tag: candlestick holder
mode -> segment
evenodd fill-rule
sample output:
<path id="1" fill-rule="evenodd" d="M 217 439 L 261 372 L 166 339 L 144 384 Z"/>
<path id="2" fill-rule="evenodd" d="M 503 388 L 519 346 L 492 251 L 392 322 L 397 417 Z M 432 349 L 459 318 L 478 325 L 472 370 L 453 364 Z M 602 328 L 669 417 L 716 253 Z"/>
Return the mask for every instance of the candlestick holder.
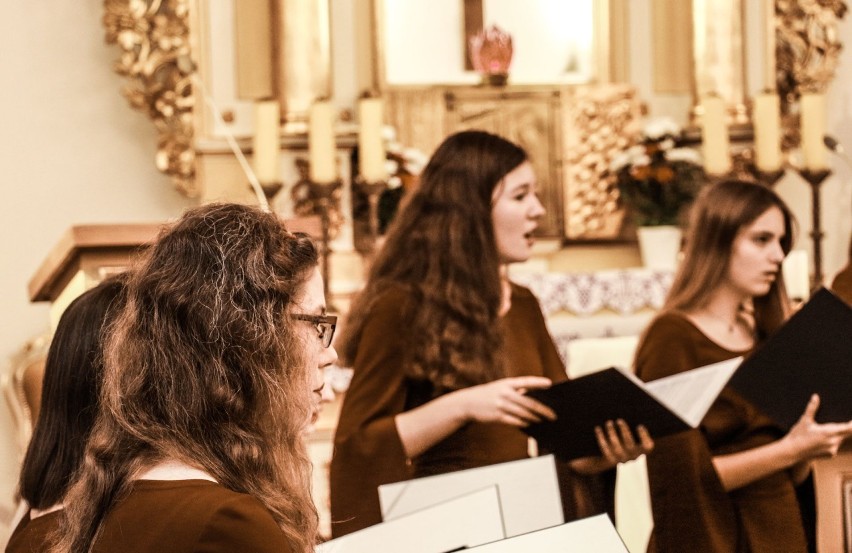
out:
<path id="1" fill-rule="evenodd" d="M 814 272 L 811 281 L 811 287 L 812 291 L 818 289 L 822 284 L 823 279 L 822 264 L 822 250 L 821 243 L 824 236 L 821 226 L 821 200 L 820 193 L 822 183 L 831 175 L 831 171 L 826 169 L 814 171 L 803 169 L 798 171 L 803 179 L 810 184 L 812 200 L 812 230 L 810 234 L 813 244 Z"/>
<path id="2" fill-rule="evenodd" d="M 301 176 L 300 180 L 292 187 L 291 194 L 294 204 L 294 213 L 304 216 L 318 215 L 320 219 L 321 231 L 321 270 L 327 307 L 328 311 L 335 311 L 332 305 L 330 290 L 330 280 L 331 276 L 330 261 L 332 235 L 336 230 L 339 217 L 339 199 L 342 182 L 338 180 L 328 183 L 319 183 L 311 181 L 307 176 L 307 161 L 297 159 L 296 164 Z"/>
<path id="3" fill-rule="evenodd" d="M 780 169 L 772 171 L 763 171 L 755 167 L 753 174 L 760 183 L 771 188 L 785 175 L 785 169 Z"/>
<path id="4" fill-rule="evenodd" d="M 360 176 L 355 179 L 354 184 L 356 190 L 366 196 L 368 201 L 369 252 L 374 251 L 377 240 L 379 236 L 379 202 L 381 195 L 388 187 L 387 181 L 383 180 L 372 182 L 366 180 Z"/>

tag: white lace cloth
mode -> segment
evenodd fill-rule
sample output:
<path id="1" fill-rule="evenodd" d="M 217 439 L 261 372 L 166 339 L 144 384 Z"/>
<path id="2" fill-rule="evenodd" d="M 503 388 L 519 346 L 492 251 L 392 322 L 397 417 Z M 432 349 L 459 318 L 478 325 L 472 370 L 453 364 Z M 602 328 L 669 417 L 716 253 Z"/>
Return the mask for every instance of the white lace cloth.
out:
<path id="1" fill-rule="evenodd" d="M 513 275 L 512 280 L 529 288 L 538 298 L 545 316 L 549 316 L 562 312 L 582 316 L 589 316 L 608 309 L 622 315 L 630 315 L 646 308 L 656 310 L 661 308 L 673 279 L 673 272 L 638 268 L 635 269 L 612 270 L 582 273 L 553 273 Z"/>

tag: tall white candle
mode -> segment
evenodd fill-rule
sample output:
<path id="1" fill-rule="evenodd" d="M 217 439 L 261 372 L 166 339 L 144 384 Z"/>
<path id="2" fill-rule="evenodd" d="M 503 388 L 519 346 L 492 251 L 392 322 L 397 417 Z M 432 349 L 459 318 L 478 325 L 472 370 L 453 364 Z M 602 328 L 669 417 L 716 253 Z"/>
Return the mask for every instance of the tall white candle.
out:
<path id="1" fill-rule="evenodd" d="M 359 155 L 360 175 L 365 181 L 373 183 L 387 180 L 386 159 L 386 154 L 381 132 L 383 123 L 383 101 L 379 98 L 366 98 L 359 101 Z"/>
<path id="2" fill-rule="evenodd" d="M 279 135 L 280 109 L 277 101 L 259 101 L 254 104 L 254 132 L 252 144 L 253 148 L 253 168 L 258 181 L 262 183 L 281 182 L 280 165 L 280 150 Z"/>
<path id="3" fill-rule="evenodd" d="M 805 168 L 811 171 L 819 171 L 827 169 L 827 151 L 824 140 L 826 125 L 826 107 L 824 94 L 801 94 L 800 114 L 801 120 L 800 126 L 801 134 L 801 143 Z"/>
<path id="4" fill-rule="evenodd" d="M 334 127 L 335 115 L 333 106 L 327 101 L 316 101 L 311 107 L 309 115 L 309 174 L 311 181 L 315 183 L 330 184 L 337 180 L 337 168 L 335 159 L 336 145 Z"/>
<path id="5" fill-rule="evenodd" d="M 803 301 L 808 299 L 810 292 L 809 259 L 806 250 L 792 250 L 786 257 L 783 262 L 782 269 L 786 291 L 788 296 L 792 299 Z"/>
<path id="6" fill-rule="evenodd" d="M 754 100 L 754 107 L 752 116 L 754 128 L 755 154 L 755 161 L 758 169 L 765 172 L 776 171 L 781 168 L 781 147 L 780 107 L 779 98 L 776 93 L 759 93 Z"/>
<path id="7" fill-rule="evenodd" d="M 717 96 L 707 96 L 702 99 L 703 114 L 701 119 L 702 137 L 702 145 L 705 169 L 710 175 L 720 175 L 728 173 L 731 169 L 731 160 L 729 146 L 728 130 L 726 124 L 726 113 L 724 100 Z"/>

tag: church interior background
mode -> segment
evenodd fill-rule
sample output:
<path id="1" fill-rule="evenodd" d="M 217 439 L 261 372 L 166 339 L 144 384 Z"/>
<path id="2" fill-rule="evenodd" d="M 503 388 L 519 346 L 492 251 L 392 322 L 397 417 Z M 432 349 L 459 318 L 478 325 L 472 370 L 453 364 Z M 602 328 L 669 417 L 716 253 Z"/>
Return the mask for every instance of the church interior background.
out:
<path id="1" fill-rule="evenodd" d="M 191 123 L 194 178 L 187 179 L 174 159 L 164 160 L 163 136 L 143 112 L 132 109 L 121 92 L 129 80 L 118 73 L 121 36 L 108 45 L 109 14 L 154 2 L 14 2 L 5 4 L 0 31 L 4 85 L 0 91 L 4 125 L 0 141 L 6 174 L 0 205 L 0 283 L 5 307 L 0 313 L 0 367 L 5 374 L 31 341 L 50 332 L 51 308 L 48 302 L 30 302 L 29 282 L 66 229 L 81 224 L 160 223 L 178 217 L 185 208 L 218 198 L 254 202 L 224 135 L 233 134 L 247 154 L 256 145 L 252 111 L 273 92 L 285 126 L 276 129 L 276 170 L 283 188 L 271 205 L 286 218 L 302 213 L 293 189 L 305 176 L 307 113 L 314 98 L 325 96 L 338 120 L 334 160 L 341 174 L 351 174 L 349 153 L 358 142 L 359 100 L 366 90 L 383 98 L 386 124 L 394 123 L 394 141 L 427 156 L 446 131 L 481 122 L 511 134 L 528 121 L 540 134 L 528 138 L 549 156 L 536 169 L 551 176 L 544 194 L 554 210 L 534 259 L 518 270 L 517 277 L 529 284 L 556 275 L 592 272 L 606 279 L 611 271 L 641 266 L 635 235 L 572 219 L 591 209 L 593 221 L 609 203 L 587 204 L 571 212 L 571 192 L 595 177 L 573 170 L 580 161 L 561 155 L 585 142 L 565 129 L 588 131 L 594 126 L 580 125 L 572 107 L 583 101 L 600 106 L 627 106 L 637 121 L 668 116 L 687 129 L 700 80 L 694 74 L 692 12 L 683 10 L 686 0 L 590 0 L 588 12 L 596 21 L 589 48 L 571 62 L 575 76 L 542 84 L 523 71 L 549 61 L 547 53 L 517 59 L 507 89 L 476 85 L 478 76 L 461 68 L 458 78 L 449 67 L 464 63 L 462 54 L 441 65 L 448 43 L 461 49 L 462 28 L 437 29 L 410 40 L 411 59 L 391 60 L 392 38 L 409 32 L 386 5 L 378 19 L 374 10 L 389 0 L 281 0 L 240 3 L 273 5 L 272 14 L 298 11 L 311 25 L 296 26 L 282 18 L 271 36 L 275 66 L 266 78 L 279 81 L 271 87 L 242 82 L 243 98 L 227 87 L 240 79 L 237 59 L 249 59 L 238 47 L 237 0 L 165 0 L 164 6 L 189 6 L 187 48 L 206 92 L 226 117 L 217 121 L 196 85 Z M 353 221 L 353 206 L 368 197 L 348 175 L 335 199 L 329 289 L 340 308 L 358 290 L 372 243 L 363 244 L 370 222 Z M 829 151 L 827 161 L 831 174 L 822 185 L 822 281 L 826 283 L 848 262 L 852 213 L 852 164 Z M 743 25 L 739 93 L 745 103 L 767 87 L 767 0 L 726 0 L 710 3 L 694 0 L 693 7 L 713 22 L 712 4 L 736 4 Z M 843 44 L 825 92 L 826 134 L 852 149 L 852 49 Z M 4 399 L 0 408 L 0 543 L 5 543 L 14 506 L 14 492 L 21 453 L 13 417 Z M 796 247 L 813 258 L 811 187 L 794 171 L 787 171 L 774 185 L 800 221 Z M 293 32 L 313 33 L 325 46 L 294 60 L 273 44 L 287 44 Z M 607 333 L 631 334 L 650 314 L 610 311 Z M 486 26 L 489 1 L 430 0 L 435 6 L 486 7 Z M 836 19 L 835 37 L 852 37 L 852 16 Z M 584 86 L 608 86 L 605 101 L 584 94 Z M 570 317 L 569 325 L 594 325 L 595 318 Z M 495 109 L 508 115 L 502 120 L 482 118 Z M 428 126 L 434 113 L 440 113 L 444 127 Z M 565 308 L 542 299 L 546 313 Z M 515 49 L 522 51 L 522 36 L 515 35 Z M 305 73 L 322 81 L 300 82 Z M 713 74 L 714 60 L 701 63 Z M 428 49 L 432 58 L 415 57 Z M 572 26 L 570 33 L 591 33 Z M 634 330 L 619 332 L 621 323 Z"/>

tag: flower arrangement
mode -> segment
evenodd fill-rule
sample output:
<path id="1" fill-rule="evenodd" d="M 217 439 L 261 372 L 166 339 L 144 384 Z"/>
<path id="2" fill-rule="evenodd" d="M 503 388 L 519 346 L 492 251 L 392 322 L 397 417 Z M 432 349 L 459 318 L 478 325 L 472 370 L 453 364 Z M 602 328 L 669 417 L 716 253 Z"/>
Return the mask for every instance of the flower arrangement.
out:
<path id="1" fill-rule="evenodd" d="M 622 203 L 630 210 L 637 226 L 678 225 L 681 210 L 694 200 L 706 179 L 699 154 L 693 149 L 676 146 L 682 133 L 680 127 L 670 118 L 651 119 L 645 126 L 639 143 L 613 158 L 609 171 L 615 175 Z"/>

